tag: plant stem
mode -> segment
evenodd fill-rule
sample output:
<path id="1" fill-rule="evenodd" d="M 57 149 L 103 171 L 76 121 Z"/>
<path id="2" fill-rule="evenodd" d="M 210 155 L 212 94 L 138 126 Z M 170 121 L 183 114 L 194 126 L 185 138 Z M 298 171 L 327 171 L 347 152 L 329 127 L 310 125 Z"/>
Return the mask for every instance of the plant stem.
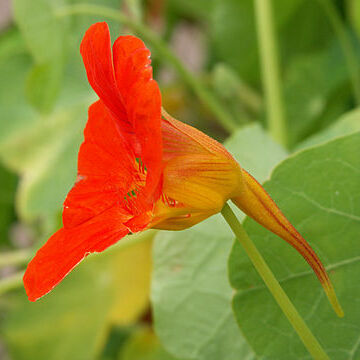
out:
<path id="1" fill-rule="evenodd" d="M 354 96 L 357 105 L 360 105 L 360 75 L 357 57 L 350 38 L 348 33 L 337 11 L 333 2 L 328 0 L 318 0 L 324 9 L 334 30 L 342 48 L 345 59 L 349 73 L 352 84 Z"/>
<path id="2" fill-rule="evenodd" d="M 283 102 L 279 68 L 278 54 L 272 15 L 271 4 L 271 0 L 255 0 L 255 10 L 258 38 L 263 82 L 266 104 L 269 131 L 275 140 L 286 147 L 288 144 L 287 127 Z"/>
<path id="3" fill-rule="evenodd" d="M 6 266 L 14 266 L 26 264 L 27 262 L 31 257 L 33 253 L 33 251 L 28 249 L 25 249 L 21 250 L 11 251 L 0 254 L 0 268 Z"/>
<path id="4" fill-rule="evenodd" d="M 0 279 L 0 296 L 9 291 L 18 288 L 22 285 L 22 280 L 24 273 L 23 271 L 22 271 L 2 279 Z"/>
<path id="5" fill-rule="evenodd" d="M 221 212 L 226 221 L 229 225 L 246 252 L 251 261 L 276 301 L 306 347 L 315 360 L 330 360 L 319 343 L 310 330 L 286 294 L 270 269 L 252 241 L 249 237 L 234 213 L 228 204 L 225 205 Z"/>
<path id="6" fill-rule="evenodd" d="M 193 91 L 197 96 L 211 111 L 226 130 L 231 133 L 237 128 L 237 124 L 230 114 L 204 85 L 187 70 L 181 62 L 168 47 L 166 43 L 155 33 L 150 29 L 144 25 L 126 16 L 118 10 L 107 7 L 100 6 L 89 4 L 77 4 L 62 7 L 56 11 L 56 17 L 62 17 L 72 15 L 80 15 L 84 14 L 89 15 L 101 16 L 109 18 L 119 22 L 127 26 L 140 35 L 144 39 L 150 43 L 157 52 L 160 58 L 166 60 L 172 65 L 183 80 Z"/>

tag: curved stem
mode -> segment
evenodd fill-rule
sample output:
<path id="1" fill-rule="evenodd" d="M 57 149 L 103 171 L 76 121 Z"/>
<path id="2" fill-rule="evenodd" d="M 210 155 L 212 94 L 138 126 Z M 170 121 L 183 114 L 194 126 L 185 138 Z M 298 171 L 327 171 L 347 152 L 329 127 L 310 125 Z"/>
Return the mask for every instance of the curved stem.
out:
<path id="1" fill-rule="evenodd" d="M 23 284 L 22 280 L 24 273 L 23 271 L 22 271 L 2 279 L 0 279 L 0 296 L 9 291 L 18 288 Z"/>
<path id="2" fill-rule="evenodd" d="M 33 251 L 28 249 L 22 249 L 24 250 L 20 250 L 5 252 L 1 254 L 0 255 L 0 268 L 6 266 L 15 266 L 27 264 L 28 259 L 29 261 L 33 253 Z"/>
<path id="3" fill-rule="evenodd" d="M 271 0 L 255 0 L 255 9 L 257 29 L 263 82 L 266 103 L 269 131 L 275 140 L 286 147 L 288 142 L 287 129 L 284 106 L 282 96 L 277 46 L 273 22 L 271 6 Z"/>
<path id="4" fill-rule="evenodd" d="M 225 205 L 221 212 L 226 221 L 245 250 L 248 256 L 259 274 L 283 312 L 289 321 L 307 349 L 314 359 L 319 360 L 330 360 L 319 343 L 298 312 L 286 294 L 254 244 L 247 234 L 234 213 L 228 204 Z"/>
<path id="5" fill-rule="evenodd" d="M 338 38 L 343 51 L 343 52 L 352 84 L 354 96 L 355 100 L 358 105 L 360 104 L 360 74 L 358 65 L 358 61 L 348 33 L 332 1 L 326 0 L 318 0 L 323 7 L 336 34 Z"/>
<path id="6" fill-rule="evenodd" d="M 155 33 L 150 29 L 144 25 L 125 16 L 124 14 L 117 10 L 106 7 L 89 4 L 77 4 L 73 5 L 65 6 L 57 10 L 55 15 L 58 17 L 62 17 L 72 15 L 93 15 L 106 17 L 119 22 L 127 26 L 140 35 L 144 39 L 149 42 L 158 53 L 161 58 L 166 60 L 173 66 L 184 81 L 194 92 L 197 96 L 211 111 L 227 131 L 232 132 L 237 128 L 237 124 L 233 118 L 221 104 L 203 84 L 188 71 L 180 61 L 167 46 L 165 42 Z"/>

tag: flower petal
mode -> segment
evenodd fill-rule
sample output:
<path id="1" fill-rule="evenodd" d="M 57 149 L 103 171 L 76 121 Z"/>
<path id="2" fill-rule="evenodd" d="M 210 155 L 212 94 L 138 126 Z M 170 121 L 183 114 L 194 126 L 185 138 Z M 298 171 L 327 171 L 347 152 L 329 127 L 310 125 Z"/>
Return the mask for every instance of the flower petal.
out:
<path id="1" fill-rule="evenodd" d="M 165 162 L 177 156 L 197 154 L 211 154 L 216 156 L 220 156 L 231 161 L 235 162 L 234 158 L 230 154 L 223 145 L 192 126 L 188 125 L 177 120 L 171 116 L 162 108 L 162 117 L 163 117 L 161 125 L 162 129 L 163 145 L 163 159 Z"/>
<path id="2" fill-rule="evenodd" d="M 160 195 L 162 167 L 162 142 L 160 125 L 161 121 L 161 95 L 158 85 L 152 78 L 152 69 L 150 65 L 150 53 L 141 40 L 133 36 L 120 36 L 115 42 L 113 48 L 113 60 L 111 52 L 109 30 L 106 23 L 98 23 L 91 26 L 85 35 L 81 45 L 81 51 L 90 84 L 106 106 L 114 115 L 120 130 L 120 134 L 131 146 L 137 158 L 141 159 L 147 170 L 146 185 L 139 194 L 138 201 L 144 201 L 150 203 L 157 199 Z"/>
<path id="3" fill-rule="evenodd" d="M 90 84 L 99 97 L 112 112 L 120 119 L 123 126 L 127 125 L 126 110 L 121 95 L 117 87 L 113 66 L 110 35 L 108 25 L 104 22 L 94 24 L 88 29 L 81 43 L 80 50 L 86 70 L 88 79 Z"/>
<path id="4" fill-rule="evenodd" d="M 209 213 L 214 213 L 220 211 L 226 201 L 230 198 L 241 192 L 242 178 L 241 168 L 233 158 L 222 145 L 198 130 L 188 125 L 182 123 L 174 119 L 163 110 L 162 132 L 163 136 L 163 146 L 164 180 L 163 191 L 167 196 L 184 204 L 184 206 L 193 210 L 203 210 Z"/>
<path id="5" fill-rule="evenodd" d="M 156 82 L 152 77 L 152 70 L 150 56 L 150 52 L 141 40 L 133 36 L 121 36 L 114 42 L 113 49 L 114 65 L 117 83 L 119 90 L 123 96 L 127 113 L 128 119 L 132 126 L 135 135 L 133 139 L 133 145 L 136 155 L 141 158 L 147 169 L 147 174 L 146 185 L 143 191 L 146 197 L 158 198 L 160 194 L 155 190 L 159 185 L 162 169 L 161 163 L 162 159 L 161 111 L 161 96 L 159 88 Z"/>
<path id="6" fill-rule="evenodd" d="M 79 225 L 107 209 L 116 203 L 120 205 L 130 188 L 138 171 L 136 165 L 135 157 L 132 151 L 123 140 L 112 116 L 100 99 L 89 108 L 89 118 L 84 132 L 85 140 L 80 148 L 78 159 L 78 180 L 68 195 L 64 203 L 63 222 L 65 228 L 71 228 Z"/>
<path id="7" fill-rule="evenodd" d="M 236 167 L 233 163 L 222 158 L 211 155 L 202 155 L 197 153 L 187 156 L 179 156 L 168 162 L 164 170 L 164 193 L 169 197 L 185 205 L 189 209 L 216 213 L 220 211 L 227 200 L 236 194 L 241 184 L 241 175 L 240 168 Z"/>
<path id="8" fill-rule="evenodd" d="M 43 247 L 39 249 L 35 256 L 31 261 L 28 266 L 23 279 L 26 292 L 30 301 L 35 301 L 50 291 L 80 262 L 88 255 L 95 252 L 100 252 L 116 242 L 123 237 L 128 234 L 128 229 L 123 224 L 128 217 L 119 211 L 118 207 L 115 206 L 111 208 L 79 226 L 71 229 L 61 229 L 50 238 Z"/>

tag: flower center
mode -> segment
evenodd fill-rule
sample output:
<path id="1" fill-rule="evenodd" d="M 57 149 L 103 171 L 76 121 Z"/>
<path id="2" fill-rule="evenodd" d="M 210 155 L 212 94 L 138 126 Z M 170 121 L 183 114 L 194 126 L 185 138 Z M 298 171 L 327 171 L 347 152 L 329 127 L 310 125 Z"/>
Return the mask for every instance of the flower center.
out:
<path id="1" fill-rule="evenodd" d="M 124 197 L 124 203 L 125 207 L 130 213 L 134 214 L 138 212 L 142 205 L 139 202 L 139 195 L 144 187 L 146 182 L 147 169 L 144 163 L 141 158 L 135 158 L 134 168 L 133 179 L 132 183 L 129 188 L 129 189 Z"/>

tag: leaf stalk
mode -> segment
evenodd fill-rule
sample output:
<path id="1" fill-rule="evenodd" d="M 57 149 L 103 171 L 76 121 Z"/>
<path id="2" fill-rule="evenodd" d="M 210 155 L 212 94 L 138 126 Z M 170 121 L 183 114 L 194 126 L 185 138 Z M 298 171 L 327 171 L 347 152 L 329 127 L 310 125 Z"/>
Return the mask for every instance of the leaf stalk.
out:
<path id="1" fill-rule="evenodd" d="M 315 360 L 329 360 L 329 358 L 315 337 L 298 312 L 293 304 L 284 291 L 255 245 L 247 234 L 245 230 L 228 204 L 226 203 L 221 212 L 223 216 L 247 254 L 259 274 L 274 298 L 307 349 Z"/>

